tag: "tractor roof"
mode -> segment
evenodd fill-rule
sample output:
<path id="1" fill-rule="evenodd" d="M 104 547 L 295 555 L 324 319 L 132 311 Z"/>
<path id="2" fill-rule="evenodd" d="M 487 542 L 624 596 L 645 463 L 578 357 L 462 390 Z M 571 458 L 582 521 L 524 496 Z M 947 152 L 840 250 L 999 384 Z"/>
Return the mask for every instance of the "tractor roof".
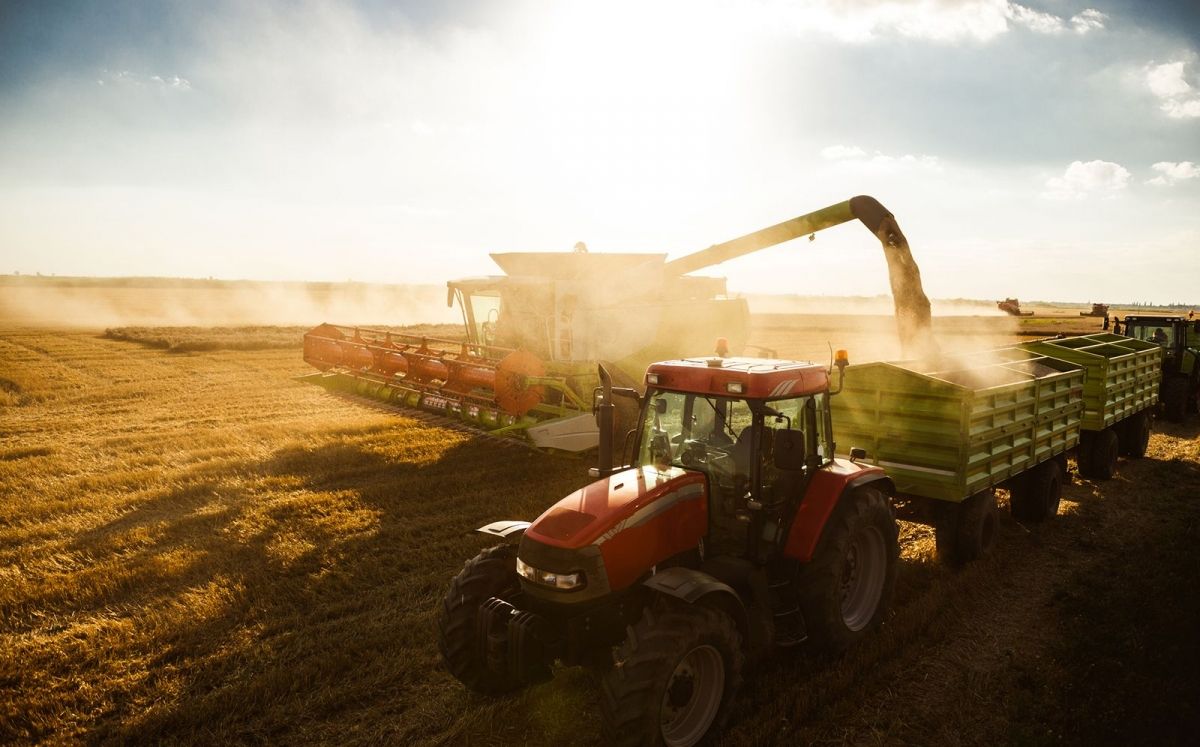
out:
<path id="1" fill-rule="evenodd" d="M 829 374 L 823 366 L 809 362 L 756 358 L 711 358 L 692 358 L 654 363 L 647 369 L 646 384 L 657 388 L 715 396 L 733 396 L 751 399 L 781 399 L 827 391 L 829 384 Z"/>

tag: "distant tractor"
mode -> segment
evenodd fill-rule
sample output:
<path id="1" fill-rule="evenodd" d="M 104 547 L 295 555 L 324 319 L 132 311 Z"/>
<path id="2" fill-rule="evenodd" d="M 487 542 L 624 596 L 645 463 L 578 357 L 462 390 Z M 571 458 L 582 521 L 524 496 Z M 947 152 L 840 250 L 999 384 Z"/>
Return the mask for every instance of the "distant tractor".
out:
<path id="1" fill-rule="evenodd" d="M 1159 399 L 1162 403 L 1164 417 L 1174 422 L 1183 422 L 1189 414 L 1197 413 L 1200 400 L 1200 320 L 1190 320 L 1180 316 L 1138 316 L 1125 316 L 1122 333 L 1126 336 L 1156 344 L 1163 348 L 1162 377 Z"/>
<path id="2" fill-rule="evenodd" d="M 998 309 L 1012 316 L 1032 316 L 1034 312 L 1023 312 L 1020 307 L 1020 301 L 1016 298 L 1006 298 L 1005 300 L 997 303 Z"/>
<path id="3" fill-rule="evenodd" d="M 1080 316 L 1085 317 L 1099 317 L 1108 319 L 1109 305 L 1100 303 L 1093 303 L 1090 311 L 1086 312 L 1079 312 Z"/>

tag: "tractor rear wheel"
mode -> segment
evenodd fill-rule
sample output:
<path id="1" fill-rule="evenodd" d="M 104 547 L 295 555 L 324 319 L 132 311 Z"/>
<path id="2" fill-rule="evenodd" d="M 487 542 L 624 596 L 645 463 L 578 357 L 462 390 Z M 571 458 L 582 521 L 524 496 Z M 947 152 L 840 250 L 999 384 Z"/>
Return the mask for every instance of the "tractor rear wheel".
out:
<path id="1" fill-rule="evenodd" d="M 661 745 L 687 747 L 697 744 L 721 726 L 740 683 L 744 657 L 737 629 L 731 617 L 712 607 L 661 598 L 645 610 L 641 619 L 628 629 L 626 640 L 613 650 L 613 666 L 602 679 L 602 709 L 609 743 L 621 745 Z"/>
<path id="2" fill-rule="evenodd" d="M 995 546 L 998 529 L 998 520 L 995 508 L 995 495 L 993 489 L 987 489 L 969 497 L 956 505 L 952 504 L 944 507 L 941 516 L 935 525 L 935 540 L 937 552 L 940 559 L 952 565 L 962 565 L 979 559 L 989 554 Z"/>
<path id="3" fill-rule="evenodd" d="M 1176 423 L 1183 422 L 1186 418 L 1188 408 L 1189 390 L 1187 378 L 1181 375 L 1175 375 L 1164 378 L 1161 387 L 1161 398 L 1164 410 L 1164 416 L 1169 420 Z"/>
<path id="4" fill-rule="evenodd" d="M 1151 430 L 1151 420 L 1148 412 L 1144 410 L 1127 418 L 1118 428 L 1118 438 L 1121 455 L 1132 458 L 1143 458 L 1146 452 Z"/>
<path id="5" fill-rule="evenodd" d="M 809 638 L 816 650 L 827 655 L 838 655 L 881 623 L 889 608 L 895 582 L 899 556 L 898 527 L 886 496 L 877 489 L 868 487 L 843 497 L 827 522 L 812 560 L 799 566 L 796 587 Z"/>
<path id="6" fill-rule="evenodd" d="M 477 617 L 480 606 L 492 597 L 510 598 L 520 589 L 515 567 L 517 546 L 505 544 L 486 549 L 467 562 L 452 582 L 443 602 L 438 622 L 438 647 L 448 670 L 468 688 L 486 694 L 498 694 L 516 689 L 521 684 L 509 677 L 493 672 L 485 661 L 479 641 Z"/>
<path id="7" fill-rule="evenodd" d="M 1081 442 L 1079 449 L 1079 458 L 1078 462 L 1080 474 L 1084 477 L 1099 480 L 1109 480 L 1116 474 L 1119 449 L 1119 442 L 1116 432 L 1110 427 L 1093 434 L 1087 442 Z"/>
<path id="8" fill-rule="evenodd" d="M 1036 466 L 1026 474 L 1010 489 L 1010 510 L 1014 519 L 1027 523 L 1038 523 L 1054 518 L 1057 514 L 1061 499 L 1063 480 L 1061 469 L 1057 461 L 1053 459 Z"/>

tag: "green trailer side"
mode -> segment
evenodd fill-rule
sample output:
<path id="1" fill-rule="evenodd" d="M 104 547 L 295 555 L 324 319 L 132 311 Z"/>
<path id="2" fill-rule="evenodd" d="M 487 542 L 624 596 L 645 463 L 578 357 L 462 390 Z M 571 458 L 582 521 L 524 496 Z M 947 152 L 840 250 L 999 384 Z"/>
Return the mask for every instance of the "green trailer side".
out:
<path id="1" fill-rule="evenodd" d="M 842 452 L 858 446 L 867 450 L 867 460 L 885 468 L 900 493 L 957 503 L 978 492 L 997 485 L 1078 445 L 1083 413 L 1084 368 L 1076 364 L 1013 347 L 924 362 L 869 363 L 847 367 L 842 393 L 832 398 L 832 413 Z"/>
<path id="2" fill-rule="evenodd" d="M 1153 406 L 1158 401 L 1162 348 L 1152 343 L 1112 334 L 1095 334 L 1065 338 L 1031 341 L 1017 346 L 1034 353 L 1072 362 L 1083 367 L 1087 373 L 1083 389 L 1084 413 L 1081 427 L 1087 431 L 1098 431 L 1112 427 L 1128 417 Z"/>

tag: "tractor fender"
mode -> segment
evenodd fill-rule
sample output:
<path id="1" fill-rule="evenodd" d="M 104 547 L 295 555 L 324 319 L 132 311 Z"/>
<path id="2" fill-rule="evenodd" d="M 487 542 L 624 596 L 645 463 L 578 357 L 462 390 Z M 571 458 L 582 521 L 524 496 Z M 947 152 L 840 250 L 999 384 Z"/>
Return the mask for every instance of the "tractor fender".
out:
<path id="1" fill-rule="evenodd" d="M 655 573 L 643 582 L 644 586 L 656 592 L 673 597 L 689 604 L 703 604 L 723 611 L 733 619 L 744 641 L 749 641 L 749 617 L 742 599 L 732 587 L 704 572 L 686 567 L 674 566 Z"/>
<path id="2" fill-rule="evenodd" d="M 518 539 L 523 535 L 525 531 L 531 524 L 531 522 L 515 520 L 504 520 L 495 522 L 479 528 L 474 531 L 507 540 L 511 538 Z"/>
<path id="3" fill-rule="evenodd" d="M 838 458 L 814 474 L 791 523 L 784 548 L 784 555 L 806 563 L 812 559 L 826 523 L 843 495 L 870 484 L 890 496 L 895 494 L 894 484 L 882 468 Z"/>

